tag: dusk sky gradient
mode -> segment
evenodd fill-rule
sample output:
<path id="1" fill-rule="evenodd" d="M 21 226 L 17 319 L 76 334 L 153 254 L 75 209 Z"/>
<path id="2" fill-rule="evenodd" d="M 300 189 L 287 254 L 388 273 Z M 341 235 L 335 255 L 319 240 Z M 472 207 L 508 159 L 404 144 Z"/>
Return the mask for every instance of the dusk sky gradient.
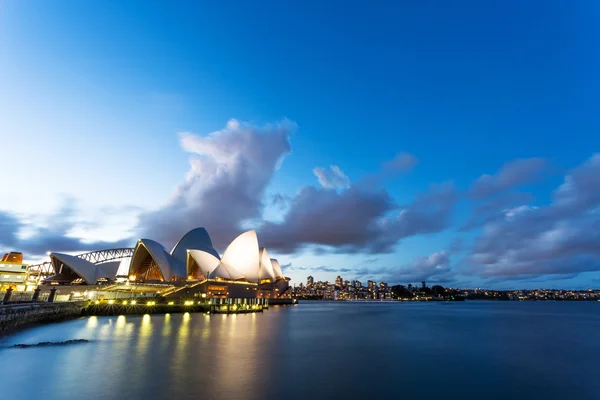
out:
<path id="1" fill-rule="evenodd" d="M 426 281 L 450 286 L 508 288 L 600 287 L 600 15 L 598 1 L 412 1 L 230 1 L 208 2 L 164 1 L 90 2 L 57 0 L 45 2 L 0 2 L 0 179 L 0 252 L 22 251 L 30 263 L 44 258 L 47 251 L 78 252 L 120 245 L 132 247 L 139 236 L 156 239 L 168 248 L 189 229 L 205 225 L 219 252 L 244 229 L 256 229 L 262 244 L 280 260 L 295 284 L 312 275 L 317 279 L 373 279 L 405 284 Z"/>

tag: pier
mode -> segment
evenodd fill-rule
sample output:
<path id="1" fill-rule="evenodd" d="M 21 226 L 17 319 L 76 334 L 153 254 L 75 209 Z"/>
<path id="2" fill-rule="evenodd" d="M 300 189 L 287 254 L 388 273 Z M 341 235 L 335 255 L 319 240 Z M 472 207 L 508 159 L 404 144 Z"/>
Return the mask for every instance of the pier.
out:
<path id="1" fill-rule="evenodd" d="M 150 299 L 141 300 L 139 299 L 121 300 L 102 300 L 90 301 L 84 309 L 83 314 L 88 316 L 95 315 L 138 315 L 151 314 L 184 313 L 188 312 L 193 313 L 226 314 L 237 314 L 261 312 L 269 307 L 269 302 L 265 299 L 208 299 L 197 301 L 193 300 L 160 302 Z"/>
<path id="2" fill-rule="evenodd" d="M 4 305 L 0 305 L 0 335 L 6 334 L 19 329 L 38 324 L 62 321 L 75 318 L 81 316 L 87 306 L 87 302 L 83 301 L 75 302 L 51 303 L 20 303 Z"/>

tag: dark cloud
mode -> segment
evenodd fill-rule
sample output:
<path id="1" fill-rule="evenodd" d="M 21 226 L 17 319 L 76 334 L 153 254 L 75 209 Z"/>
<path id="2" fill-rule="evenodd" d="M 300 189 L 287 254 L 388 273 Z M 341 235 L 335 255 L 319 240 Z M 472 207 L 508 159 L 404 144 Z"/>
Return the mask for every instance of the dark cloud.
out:
<path id="1" fill-rule="evenodd" d="M 176 190 L 167 204 L 156 211 L 145 213 L 140 216 L 139 234 L 152 238 L 168 246 L 172 245 L 184 234 L 191 229 L 200 226 L 206 227 L 216 247 L 222 249 L 241 231 L 243 223 L 260 217 L 263 209 L 263 199 L 265 191 L 281 161 L 290 151 L 289 135 L 294 131 L 295 125 L 289 121 L 258 127 L 231 120 L 224 129 L 203 137 L 187 133 L 181 136 L 182 148 L 194 155 L 190 160 L 191 168 L 185 180 Z"/>
<path id="2" fill-rule="evenodd" d="M 468 221 L 458 229 L 463 232 L 482 227 L 486 224 L 502 219 L 506 216 L 507 209 L 508 210 L 514 209 L 521 205 L 529 203 L 534 200 L 533 196 L 529 193 L 517 192 L 506 192 L 508 193 L 503 193 L 491 199 L 485 200 L 483 203 L 475 204 L 472 214 Z"/>
<path id="3" fill-rule="evenodd" d="M 17 234 L 21 226 L 20 220 L 15 216 L 7 212 L 0 211 L 0 244 L 11 248 L 15 246 L 18 240 Z"/>
<path id="4" fill-rule="evenodd" d="M 260 237 L 266 247 L 282 252 L 290 253 L 309 245 L 315 245 L 325 253 L 324 246 L 337 252 L 353 253 L 358 252 L 378 253 L 389 252 L 403 238 L 415 235 L 439 232 L 449 225 L 451 212 L 456 199 L 456 192 L 452 184 L 432 185 L 428 192 L 418 195 L 414 202 L 403 206 L 398 206 L 384 189 L 371 190 L 353 183 L 349 189 L 340 192 L 323 188 L 307 187 L 303 188 L 292 202 L 289 209 L 282 222 L 265 222 L 260 229 Z"/>
<path id="5" fill-rule="evenodd" d="M 458 198 L 458 194 L 453 183 L 448 182 L 440 184 L 432 184 L 427 192 L 419 194 L 414 202 L 401 207 L 401 211 L 395 220 L 388 220 L 387 228 L 392 235 L 398 239 L 419 234 L 427 234 L 440 232 L 448 227 L 451 223 L 451 219 L 453 208 Z"/>
<path id="6" fill-rule="evenodd" d="M 408 265 L 389 272 L 386 278 L 391 281 L 401 282 L 430 281 L 443 281 L 448 279 L 451 275 L 449 252 L 445 251 L 442 251 L 433 253 L 428 256 L 419 257 Z"/>
<path id="7" fill-rule="evenodd" d="M 283 195 L 281 194 L 274 194 L 276 195 L 272 196 L 271 202 L 271 206 L 283 209 L 284 208 L 288 206 L 292 199 L 292 197 Z"/>
<path id="8" fill-rule="evenodd" d="M 600 189 L 600 155 L 595 155 L 585 163 L 569 172 L 565 177 L 563 183 L 554 193 L 552 202 L 548 206 L 542 207 L 523 206 L 503 211 L 504 217 L 484 224 L 481 236 L 477 237 L 467 259 L 470 272 L 487 277 L 518 277 L 529 278 L 541 275 L 568 274 L 600 270 Z"/>
<path id="9" fill-rule="evenodd" d="M 78 212 L 72 200 L 66 199 L 58 211 L 47 217 L 47 222 L 42 225 L 26 224 L 20 219 L 13 215 L 5 212 L 0 212 L 0 244 L 8 250 L 22 251 L 28 257 L 44 256 L 48 251 L 59 252 L 84 252 L 110 248 L 129 247 L 135 243 L 132 239 L 126 239 L 115 241 L 86 241 L 72 235 L 72 231 L 82 223 L 77 221 Z M 29 227 L 30 232 L 25 236 L 18 234 L 25 226 Z"/>
<path id="10" fill-rule="evenodd" d="M 480 199 L 491 196 L 510 188 L 532 183 L 542 177 L 548 166 L 547 162 L 541 158 L 530 158 L 528 159 L 521 159 L 515 160 L 505 163 L 501 169 L 494 175 L 485 174 L 478 178 L 471 187 L 469 191 L 470 198 Z"/>
<path id="11" fill-rule="evenodd" d="M 280 265 L 280 266 L 282 270 L 283 271 L 287 271 L 288 269 L 292 269 L 292 263 L 288 263 L 286 264 Z"/>
<path id="12" fill-rule="evenodd" d="M 365 191 L 356 186 L 352 186 L 347 190 L 342 192 L 309 186 L 302 189 L 292 202 L 283 222 L 276 223 L 266 222 L 260 229 L 260 237 L 266 247 L 282 252 L 292 252 L 305 245 L 312 244 L 346 248 L 355 247 L 366 247 L 380 236 L 378 221 L 387 213 L 395 208 L 394 202 L 386 191 Z"/>
<path id="13" fill-rule="evenodd" d="M 364 267 L 355 269 L 353 276 L 357 278 L 374 279 L 375 277 L 393 284 L 403 284 L 415 282 L 427 281 L 441 283 L 446 283 L 454 280 L 454 274 L 451 268 L 450 261 L 451 252 L 444 250 L 426 256 L 422 256 L 415 259 L 411 263 L 399 266 L 383 267 L 372 268 Z"/>

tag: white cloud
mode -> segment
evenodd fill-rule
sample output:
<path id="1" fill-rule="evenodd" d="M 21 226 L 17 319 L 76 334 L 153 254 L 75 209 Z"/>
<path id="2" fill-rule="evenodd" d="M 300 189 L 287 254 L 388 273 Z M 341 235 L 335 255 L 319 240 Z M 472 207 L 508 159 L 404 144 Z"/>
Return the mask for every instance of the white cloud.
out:
<path id="1" fill-rule="evenodd" d="M 314 168 L 313 172 L 318 179 L 319 183 L 323 188 L 332 189 L 344 189 L 350 187 L 350 180 L 341 169 L 340 167 L 332 164 L 328 170 L 320 167 Z"/>

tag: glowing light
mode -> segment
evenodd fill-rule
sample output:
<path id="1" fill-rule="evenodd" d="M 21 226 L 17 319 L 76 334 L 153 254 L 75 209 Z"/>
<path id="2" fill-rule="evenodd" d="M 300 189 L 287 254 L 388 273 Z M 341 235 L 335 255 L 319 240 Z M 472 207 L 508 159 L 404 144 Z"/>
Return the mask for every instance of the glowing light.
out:
<path id="1" fill-rule="evenodd" d="M 95 316 L 90 316 L 86 327 L 93 328 L 97 327 L 98 323 L 98 318 Z"/>
<path id="2" fill-rule="evenodd" d="M 206 293 L 202 293 L 201 296 L 202 298 L 206 298 Z"/>
<path id="3" fill-rule="evenodd" d="M 174 305 L 174 303 L 175 302 L 172 301 L 168 302 L 168 305 Z"/>
<path id="4" fill-rule="evenodd" d="M 127 301 L 123 301 L 123 305 L 127 305 L 129 303 Z"/>
<path id="5" fill-rule="evenodd" d="M 135 305 L 136 303 L 135 299 L 134 301 L 133 299 L 131 302 L 132 305 Z"/>
<path id="6" fill-rule="evenodd" d="M 100 303 L 97 299 L 95 302 L 96 305 L 100 304 Z"/>
<path id="7" fill-rule="evenodd" d="M 114 300 L 109 300 L 108 303 L 112 305 L 113 303 L 114 305 Z"/>

